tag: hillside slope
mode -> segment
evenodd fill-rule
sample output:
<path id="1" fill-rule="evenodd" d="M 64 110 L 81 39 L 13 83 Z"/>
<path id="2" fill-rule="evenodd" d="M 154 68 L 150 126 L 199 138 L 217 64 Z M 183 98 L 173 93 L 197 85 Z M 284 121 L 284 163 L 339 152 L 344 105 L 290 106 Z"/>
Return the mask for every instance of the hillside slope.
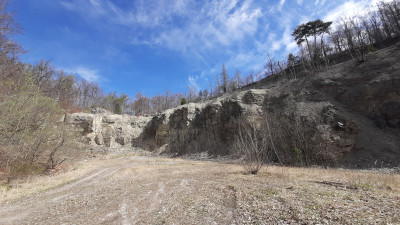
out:
<path id="1" fill-rule="evenodd" d="M 347 61 L 330 67 L 316 74 L 304 74 L 296 79 L 281 75 L 267 78 L 236 91 L 203 103 L 192 103 L 167 110 L 150 118 L 132 117 L 132 121 L 143 121 L 140 126 L 136 123 L 113 125 L 113 123 L 92 119 L 84 123 L 102 123 L 97 130 L 85 129 L 85 135 L 89 138 L 87 142 L 95 146 L 104 144 L 95 140 L 104 136 L 117 140 L 121 135 L 125 137 L 131 132 L 123 126 L 131 126 L 136 130 L 134 135 L 130 135 L 131 141 L 110 141 L 118 144 L 109 147 L 129 146 L 139 147 L 152 151 L 162 152 L 179 155 L 206 151 L 212 155 L 223 155 L 230 154 L 238 126 L 238 118 L 245 117 L 259 119 L 263 111 L 275 112 L 282 116 L 292 114 L 315 123 L 318 131 L 319 137 L 324 144 L 324 158 L 336 165 L 351 167 L 379 167 L 384 166 L 394 167 L 400 164 L 400 43 L 392 46 L 369 54 L 366 62 L 359 64 L 354 61 Z M 79 124 L 78 116 L 69 115 L 69 123 Z M 137 133 L 138 125 L 141 132 Z"/>

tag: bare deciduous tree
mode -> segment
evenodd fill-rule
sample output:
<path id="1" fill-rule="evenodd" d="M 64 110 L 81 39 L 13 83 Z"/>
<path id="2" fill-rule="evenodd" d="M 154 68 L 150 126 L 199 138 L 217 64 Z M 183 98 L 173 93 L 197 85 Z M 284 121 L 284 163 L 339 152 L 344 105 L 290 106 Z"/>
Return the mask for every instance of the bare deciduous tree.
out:
<path id="1" fill-rule="evenodd" d="M 9 56 L 13 59 L 18 55 L 24 52 L 22 48 L 15 42 L 9 39 L 8 36 L 13 34 L 17 34 L 21 33 L 21 29 L 19 25 L 14 21 L 13 14 L 9 12 L 8 12 L 6 7 L 8 2 L 7 0 L 0 0 L 0 51 L 1 53 Z"/>
<path id="2" fill-rule="evenodd" d="M 221 84 L 222 92 L 225 93 L 228 91 L 228 87 L 229 77 L 226 71 L 224 63 L 222 67 L 221 78 L 221 82 L 222 82 Z"/>

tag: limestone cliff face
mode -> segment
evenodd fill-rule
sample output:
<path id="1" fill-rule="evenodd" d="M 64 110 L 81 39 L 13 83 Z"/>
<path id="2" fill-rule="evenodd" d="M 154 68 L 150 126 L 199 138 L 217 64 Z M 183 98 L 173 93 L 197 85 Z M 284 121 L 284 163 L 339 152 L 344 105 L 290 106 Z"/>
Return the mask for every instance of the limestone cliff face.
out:
<path id="1" fill-rule="evenodd" d="M 126 115 L 114 115 L 106 113 L 97 114 L 79 113 L 66 115 L 64 121 L 72 127 L 75 131 L 80 133 L 82 137 L 81 142 L 93 146 L 101 146 L 113 148 L 127 146 L 131 146 L 132 140 L 140 135 L 144 126 L 147 124 L 150 119 L 149 117 L 138 117 Z"/>
<path id="2" fill-rule="evenodd" d="M 66 116 L 65 121 L 73 126 L 82 133 L 86 143 L 93 145 L 111 147 L 127 146 L 140 147 L 150 151 L 166 152 L 178 155 L 206 151 L 210 154 L 219 155 L 229 154 L 238 126 L 237 120 L 240 116 L 259 118 L 263 111 L 278 112 L 283 116 L 294 113 L 296 116 L 315 123 L 319 138 L 325 145 L 324 149 L 327 159 L 354 166 L 371 166 L 375 164 L 393 166 L 400 164 L 400 43 L 391 47 L 369 54 L 367 62 L 360 64 L 350 61 L 332 66 L 317 74 L 298 76 L 295 80 L 289 75 L 270 77 L 236 91 L 203 103 L 192 103 L 167 110 L 151 117 L 137 117 L 124 115 L 92 114 L 77 113 Z"/>

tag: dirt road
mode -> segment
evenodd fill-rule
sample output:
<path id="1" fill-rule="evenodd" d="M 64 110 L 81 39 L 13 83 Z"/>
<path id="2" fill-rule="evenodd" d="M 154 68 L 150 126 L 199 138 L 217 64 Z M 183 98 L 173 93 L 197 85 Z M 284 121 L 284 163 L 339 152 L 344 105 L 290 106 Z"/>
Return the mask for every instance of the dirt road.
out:
<path id="1" fill-rule="evenodd" d="M 103 165 L 71 183 L 46 191 L 0 204 L 0 224 L 232 224 L 255 223 L 263 224 L 278 223 L 284 224 L 295 223 L 324 223 L 337 224 L 374 222 L 383 223 L 400 223 L 400 199 L 397 180 L 399 175 L 389 175 L 384 179 L 379 175 L 376 179 L 383 179 L 381 184 L 376 183 L 375 175 L 349 172 L 347 179 L 341 174 L 332 177 L 329 171 L 271 167 L 256 175 L 244 175 L 241 167 L 235 164 L 149 157 L 145 156 L 133 156 L 129 157 L 104 160 Z M 336 183 L 318 182 L 327 180 Z M 353 180 L 359 181 L 359 187 Z"/>

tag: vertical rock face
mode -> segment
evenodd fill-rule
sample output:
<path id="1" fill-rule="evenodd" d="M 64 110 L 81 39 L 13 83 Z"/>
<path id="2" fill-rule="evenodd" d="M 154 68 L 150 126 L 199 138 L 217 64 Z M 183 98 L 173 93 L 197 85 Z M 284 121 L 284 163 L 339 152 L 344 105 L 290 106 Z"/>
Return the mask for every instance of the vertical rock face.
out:
<path id="1" fill-rule="evenodd" d="M 243 115 L 260 115 L 261 110 L 265 93 L 265 90 L 249 90 L 245 92 L 240 92 L 234 95 L 218 98 L 208 103 L 192 103 L 166 111 L 156 116 L 147 124 L 142 133 L 134 142 L 139 146 L 151 151 L 158 149 L 165 152 L 174 153 L 179 155 L 183 154 L 207 151 L 211 154 L 218 155 L 224 155 L 230 153 L 232 143 L 238 128 L 238 119 Z M 253 96 L 252 102 L 245 101 L 247 104 L 243 103 L 242 99 L 245 94 Z"/>

